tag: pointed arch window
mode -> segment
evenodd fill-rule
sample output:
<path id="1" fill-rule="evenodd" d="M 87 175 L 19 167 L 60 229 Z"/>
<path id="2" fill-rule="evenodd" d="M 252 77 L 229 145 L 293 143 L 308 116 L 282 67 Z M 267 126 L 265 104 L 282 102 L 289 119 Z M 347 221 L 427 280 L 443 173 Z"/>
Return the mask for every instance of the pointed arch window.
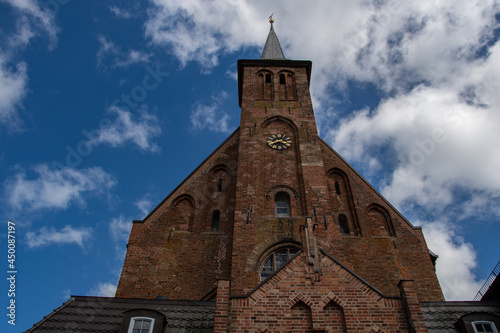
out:
<path id="1" fill-rule="evenodd" d="M 347 216 L 344 214 L 340 214 L 339 217 L 339 222 L 340 232 L 343 234 L 350 234 L 349 226 Z"/>
<path id="2" fill-rule="evenodd" d="M 212 219 L 212 223 L 211 227 L 212 231 L 217 231 L 219 230 L 220 218 L 220 211 L 218 210 L 214 210 L 213 212 Z"/>
<path id="3" fill-rule="evenodd" d="M 291 216 L 291 212 L 290 195 L 286 192 L 277 192 L 275 196 L 275 213 L 276 217 L 289 217 Z"/>

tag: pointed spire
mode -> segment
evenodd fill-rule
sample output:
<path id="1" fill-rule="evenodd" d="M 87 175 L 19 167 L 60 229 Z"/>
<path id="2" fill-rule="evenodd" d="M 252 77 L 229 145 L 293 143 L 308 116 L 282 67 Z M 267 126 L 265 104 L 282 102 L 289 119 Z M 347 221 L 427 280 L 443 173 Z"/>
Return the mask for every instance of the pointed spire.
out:
<path id="1" fill-rule="evenodd" d="M 267 38 L 261 57 L 261 59 L 267 59 L 284 60 L 285 58 L 284 54 L 282 50 L 277 36 L 274 30 L 273 24 L 274 20 L 271 15 L 269 18 L 269 21 L 271 25 L 270 31 Z"/>

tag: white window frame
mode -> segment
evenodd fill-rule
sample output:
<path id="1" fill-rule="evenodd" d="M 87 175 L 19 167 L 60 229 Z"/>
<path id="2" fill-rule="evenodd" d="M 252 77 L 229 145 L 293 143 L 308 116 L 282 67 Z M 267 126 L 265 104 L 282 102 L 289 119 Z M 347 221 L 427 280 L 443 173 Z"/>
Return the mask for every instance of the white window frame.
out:
<path id="1" fill-rule="evenodd" d="M 473 328 L 475 333 L 481 333 L 483 332 L 478 332 L 477 327 L 476 329 L 476 324 L 487 324 L 491 326 L 493 330 L 493 333 L 498 333 L 498 331 L 494 322 L 488 321 L 473 321 L 475 322 L 471 322 Z"/>
<path id="2" fill-rule="evenodd" d="M 148 333 L 152 333 L 154 328 L 155 319 L 150 317 L 133 317 L 130 319 L 129 330 L 128 328 L 128 333 L 132 333 L 135 322 L 139 320 L 150 320 L 151 322 L 150 328 Z"/>

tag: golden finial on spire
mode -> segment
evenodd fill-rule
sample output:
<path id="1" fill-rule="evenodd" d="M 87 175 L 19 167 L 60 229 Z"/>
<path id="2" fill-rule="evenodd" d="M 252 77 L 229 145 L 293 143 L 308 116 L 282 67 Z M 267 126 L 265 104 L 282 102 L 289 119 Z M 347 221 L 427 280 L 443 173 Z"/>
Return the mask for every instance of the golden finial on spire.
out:
<path id="1" fill-rule="evenodd" d="M 274 21 L 273 17 L 274 13 L 273 12 L 269 18 L 269 21 L 271 24 L 275 22 Z"/>

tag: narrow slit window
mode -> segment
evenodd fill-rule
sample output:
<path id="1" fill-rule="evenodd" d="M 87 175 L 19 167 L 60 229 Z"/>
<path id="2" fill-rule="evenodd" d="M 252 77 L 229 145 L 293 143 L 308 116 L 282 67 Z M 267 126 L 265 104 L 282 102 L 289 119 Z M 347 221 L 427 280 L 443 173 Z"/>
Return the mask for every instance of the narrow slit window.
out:
<path id="1" fill-rule="evenodd" d="M 219 230 L 220 216 L 220 212 L 219 210 L 215 210 L 213 213 L 212 219 L 212 223 L 211 227 L 212 231 L 217 231 Z"/>
<path id="2" fill-rule="evenodd" d="M 340 186 L 338 182 L 336 180 L 335 185 L 335 190 L 337 195 L 340 195 L 341 193 Z"/>
<path id="3" fill-rule="evenodd" d="M 223 179 L 221 178 L 219 178 L 217 184 L 217 192 L 222 192 Z"/>

